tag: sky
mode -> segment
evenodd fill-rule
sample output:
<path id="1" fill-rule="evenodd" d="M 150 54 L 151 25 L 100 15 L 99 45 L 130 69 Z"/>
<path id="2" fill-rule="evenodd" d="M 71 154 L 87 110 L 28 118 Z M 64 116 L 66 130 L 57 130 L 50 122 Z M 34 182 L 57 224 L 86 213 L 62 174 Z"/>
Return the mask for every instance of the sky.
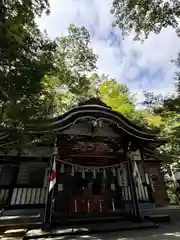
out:
<path id="1" fill-rule="evenodd" d="M 91 35 L 91 45 L 94 51 L 98 55 L 97 72 L 107 74 L 111 77 L 116 79 L 119 83 L 125 83 L 134 94 L 135 92 L 140 103 L 143 99 L 143 90 L 163 94 L 165 95 L 174 90 L 174 82 L 173 77 L 177 67 L 169 60 L 175 59 L 180 48 L 180 43 L 174 31 L 170 28 L 164 29 L 159 35 L 151 34 L 147 40 L 143 43 L 133 41 L 133 36 L 131 35 L 123 39 L 121 35 L 120 30 L 116 28 L 112 28 L 113 17 L 110 12 L 112 0 L 49 0 L 51 8 L 51 12 L 49 16 L 44 15 L 39 19 L 37 21 L 41 30 L 46 30 L 48 34 L 51 38 L 59 37 L 67 34 L 67 27 L 72 23 L 78 26 L 85 26 Z"/>

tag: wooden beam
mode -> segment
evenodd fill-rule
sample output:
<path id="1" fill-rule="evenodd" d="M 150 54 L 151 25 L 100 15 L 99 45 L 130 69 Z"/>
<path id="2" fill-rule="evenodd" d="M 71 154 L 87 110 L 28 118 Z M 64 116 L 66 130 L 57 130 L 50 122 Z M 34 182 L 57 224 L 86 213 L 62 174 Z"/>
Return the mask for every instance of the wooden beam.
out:
<path id="1" fill-rule="evenodd" d="M 48 157 L 38 158 L 40 157 L 26 157 L 10 156 L 0 156 L 0 163 L 14 163 L 29 162 L 49 162 L 50 160 L 50 158 Z"/>
<path id="2" fill-rule="evenodd" d="M 113 165 L 121 163 L 120 162 L 118 158 L 114 159 L 100 158 L 95 158 L 97 159 L 91 158 L 78 158 L 80 157 L 76 158 L 64 159 L 64 161 L 71 164 L 75 164 L 85 166 L 106 166 Z M 123 162 L 122 160 L 121 162 Z"/>
<path id="3" fill-rule="evenodd" d="M 63 158 L 74 157 L 87 158 L 85 157 L 92 158 L 111 158 L 113 159 L 118 158 L 122 158 L 123 160 L 123 153 L 119 152 L 77 152 L 73 151 L 69 152 L 62 150 L 59 151 L 59 156 Z"/>

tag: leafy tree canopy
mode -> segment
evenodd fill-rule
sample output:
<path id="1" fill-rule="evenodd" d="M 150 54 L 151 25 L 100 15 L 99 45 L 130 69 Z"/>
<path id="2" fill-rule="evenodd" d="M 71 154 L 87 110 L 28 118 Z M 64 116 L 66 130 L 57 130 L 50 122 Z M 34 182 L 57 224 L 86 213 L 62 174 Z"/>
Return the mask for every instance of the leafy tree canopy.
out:
<path id="1" fill-rule="evenodd" d="M 0 12 L 0 56 L 1 54 L 0 63 L 0 115 L 1 125 L 5 125 L 9 127 L 22 127 L 23 124 L 31 118 L 38 118 L 48 114 L 45 102 L 40 99 L 43 88 L 42 80 L 45 74 L 49 74 L 55 70 L 53 62 L 54 54 L 56 48 L 56 44 L 41 33 L 35 22 L 35 17 L 41 15 L 43 11 L 48 11 L 48 4 L 46 0 L 39 1 L 41 0 L 28 1 L 24 0 L 20 1 L 16 0 L 12 1 L 9 0 L 5 1 L 1 1 Z"/>
<path id="2" fill-rule="evenodd" d="M 101 100 L 109 106 L 115 111 L 119 112 L 128 117 L 131 117 L 133 114 L 135 107 L 135 97 L 129 91 L 129 90 L 126 85 L 122 84 L 118 84 L 114 79 L 110 80 L 106 79 L 108 80 L 106 81 L 99 86 L 99 92 Z"/>
<path id="3" fill-rule="evenodd" d="M 45 76 L 44 81 L 44 98 L 48 102 L 54 103 L 53 107 L 53 115 L 61 114 L 70 108 L 77 105 L 77 104 L 86 100 L 93 96 L 96 92 L 96 88 L 103 78 L 103 76 L 101 77 L 96 74 L 96 69 L 97 55 L 94 54 L 90 46 L 90 35 L 88 31 L 83 27 L 78 27 L 72 24 L 68 27 L 68 34 L 65 36 L 56 39 L 58 46 L 57 50 L 54 56 L 54 62 L 57 72 L 52 76 Z"/>
<path id="4" fill-rule="evenodd" d="M 178 163 L 178 157 L 180 153 L 180 115 L 179 110 L 180 102 L 178 96 L 173 96 L 163 97 L 160 95 L 156 96 L 152 93 L 146 93 L 146 99 L 144 103 L 147 109 L 152 112 L 156 116 L 161 116 L 163 123 L 160 128 L 161 134 L 165 135 L 166 136 L 168 140 L 168 144 L 165 144 L 167 145 L 161 147 L 159 152 L 160 156 L 163 160 L 163 162 L 167 163 L 170 162 Z"/>
<path id="5" fill-rule="evenodd" d="M 99 87 L 99 94 L 102 101 L 104 102 L 109 106 L 115 111 L 119 112 L 123 115 L 127 117 L 130 121 L 132 121 L 138 125 L 144 125 L 144 126 L 152 129 L 153 130 L 159 131 L 161 126 L 162 125 L 163 125 L 162 117 L 159 115 L 155 115 L 152 111 L 143 109 L 137 109 L 137 105 L 136 96 L 129 91 L 128 87 L 124 84 L 119 84 L 113 79 L 108 80 L 107 78 L 107 80 L 100 84 Z"/>
<path id="6" fill-rule="evenodd" d="M 122 31 L 123 35 L 127 35 L 131 33 L 135 34 L 135 40 L 143 39 L 148 37 L 150 33 L 160 33 L 164 28 L 171 27 L 175 30 L 178 36 L 180 35 L 179 21 L 180 13 L 180 0 L 170 0 L 166 1 L 162 0 L 140 0 L 142 1 L 136 0 L 114 0 L 112 7 L 112 12 L 115 17 L 114 26 L 118 26 Z M 180 150 L 180 134 L 179 136 L 180 128 L 179 122 L 180 106 L 180 75 L 179 71 L 175 76 L 176 94 L 164 97 L 160 95 L 155 95 L 152 93 L 145 93 L 146 100 L 145 100 L 144 104 L 147 110 L 142 113 L 149 112 L 153 115 L 153 122 L 156 118 L 161 133 L 168 137 L 170 143 L 161 148 L 161 154 L 164 153 L 163 159 L 167 159 L 171 161 L 176 161 L 173 155 L 179 156 Z M 178 53 L 178 58 L 174 61 L 178 69 L 180 66 L 180 53 Z"/>
<path id="7" fill-rule="evenodd" d="M 180 1 L 178 0 L 149 0 L 114 0 L 112 6 L 111 12 L 114 14 L 115 18 L 114 26 L 118 26 L 122 31 L 125 36 L 131 32 L 135 33 L 135 39 L 139 39 L 139 37 L 147 38 L 151 32 L 158 33 L 164 28 L 169 26 L 175 29 L 178 35 L 180 31 L 179 25 L 180 9 Z"/>

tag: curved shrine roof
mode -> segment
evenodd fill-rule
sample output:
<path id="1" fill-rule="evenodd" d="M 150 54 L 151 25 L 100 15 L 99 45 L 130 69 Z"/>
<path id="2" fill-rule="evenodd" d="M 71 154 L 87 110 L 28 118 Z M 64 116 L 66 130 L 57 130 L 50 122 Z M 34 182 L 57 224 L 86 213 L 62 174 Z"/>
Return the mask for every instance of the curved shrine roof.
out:
<path id="1" fill-rule="evenodd" d="M 138 126 L 125 117 L 121 114 L 113 110 L 99 99 L 97 98 L 93 98 L 80 104 L 76 107 L 57 117 L 49 119 L 46 121 L 40 124 L 35 123 L 29 124 L 26 130 L 31 133 L 37 133 L 58 132 L 62 131 L 82 119 L 88 119 L 86 118 L 97 120 L 104 120 L 109 121 L 113 124 L 117 126 L 117 130 L 119 128 L 128 134 L 141 139 L 144 140 L 159 142 L 166 142 L 166 139 L 162 137 L 158 137 L 154 132 L 144 127 Z"/>

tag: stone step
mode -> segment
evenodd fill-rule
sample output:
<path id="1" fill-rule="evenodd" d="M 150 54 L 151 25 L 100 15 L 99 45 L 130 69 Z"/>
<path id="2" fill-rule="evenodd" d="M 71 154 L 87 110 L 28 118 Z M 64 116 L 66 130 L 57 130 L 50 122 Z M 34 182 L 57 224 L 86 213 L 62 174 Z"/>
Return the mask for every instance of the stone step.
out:
<path id="1" fill-rule="evenodd" d="M 153 208 L 153 205 L 151 203 L 147 202 L 148 203 L 144 202 L 146 203 L 139 203 L 139 209 L 143 211 L 144 210 L 148 210 Z"/>
<path id="2" fill-rule="evenodd" d="M 41 218 L 39 214 L 35 215 L 19 216 L 1 216 L 0 219 L 0 225 L 5 224 L 7 224 L 12 223 L 10 224 L 17 223 L 33 222 L 37 222 L 41 220 Z"/>
<path id="3" fill-rule="evenodd" d="M 160 214 L 158 215 L 150 215 L 144 216 L 144 219 L 150 221 L 154 222 L 155 223 L 167 223 L 171 221 L 171 219 L 169 215 L 164 215 L 166 214 L 162 215 L 164 214 Z"/>
<path id="4" fill-rule="evenodd" d="M 147 209 L 140 210 L 140 213 L 142 217 L 150 215 L 169 215 L 171 219 L 171 221 L 178 222 L 176 221 L 180 221 L 180 206 L 165 206 L 167 207 L 162 207 L 158 208 L 157 206 L 157 208 Z"/>
<path id="5" fill-rule="evenodd" d="M 4 238 L 23 238 L 28 230 L 29 229 L 13 229 L 15 230 L 11 229 L 10 230 L 6 230 L 4 233 L 3 239 Z"/>
<path id="6" fill-rule="evenodd" d="M 53 225 L 55 226 L 71 225 L 75 224 L 77 225 L 86 224 L 90 224 L 94 222 L 99 223 L 113 223 L 121 221 L 128 221 L 126 220 L 128 219 L 123 216 L 115 216 L 113 217 L 92 217 L 76 218 L 69 218 L 66 220 L 64 220 L 63 216 L 62 218 L 58 218 L 58 217 L 52 219 Z"/>
<path id="7" fill-rule="evenodd" d="M 42 226 L 42 222 L 38 222 L 34 223 L 22 223 L 14 224 L 16 223 L 12 224 L 0 225 L 0 233 L 1 235 L 5 232 L 9 230 L 16 230 L 14 231 L 21 229 L 34 229 Z"/>
<path id="8" fill-rule="evenodd" d="M 95 224 L 97 223 L 86 225 L 81 224 L 81 229 L 80 227 L 75 225 L 67 228 L 61 228 L 47 232 L 41 231 L 41 229 L 37 229 L 29 231 L 28 231 L 24 237 L 24 239 L 39 239 L 51 237 L 58 237 L 68 235 L 68 237 L 71 235 L 80 235 L 97 233 L 104 232 L 102 233 L 109 232 L 121 231 L 130 230 L 136 230 L 152 228 L 156 228 L 159 226 L 156 224 L 151 222 L 133 223 L 129 221 L 125 221 L 127 222 L 106 223 L 102 224 Z"/>
<path id="9" fill-rule="evenodd" d="M 23 240 L 23 237 L 3 237 L 3 235 L 1 239 L 4 240 Z"/>
<path id="10" fill-rule="evenodd" d="M 4 230 L 5 234 L 3 239 L 11 240 L 9 239 L 12 238 L 17 240 L 18 239 L 32 239 L 45 237 L 52 236 L 70 235 L 75 234 L 93 233 L 103 232 L 127 230 L 136 229 L 153 228 L 159 226 L 156 224 L 151 222 L 135 223 L 128 221 L 118 221 L 111 223 L 113 222 L 96 223 L 96 221 L 92 222 L 94 223 L 89 224 L 85 224 L 81 223 L 81 228 L 76 224 L 75 223 L 70 226 L 65 227 L 65 226 L 60 228 L 60 229 L 53 230 L 50 232 L 45 232 L 41 231 L 42 223 L 41 221 L 38 226 L 38 224 L 29 224 L 23 225 L 17 224 L 6 226 L 4 226 Z M 21 236 L 23 235 L 25 231 L 27 231 L 26 232 L 25 236 Z M 28 231 L 25 230 L 28 229 Z M 9 231 L 6 230 L 11 230 Z"/>

